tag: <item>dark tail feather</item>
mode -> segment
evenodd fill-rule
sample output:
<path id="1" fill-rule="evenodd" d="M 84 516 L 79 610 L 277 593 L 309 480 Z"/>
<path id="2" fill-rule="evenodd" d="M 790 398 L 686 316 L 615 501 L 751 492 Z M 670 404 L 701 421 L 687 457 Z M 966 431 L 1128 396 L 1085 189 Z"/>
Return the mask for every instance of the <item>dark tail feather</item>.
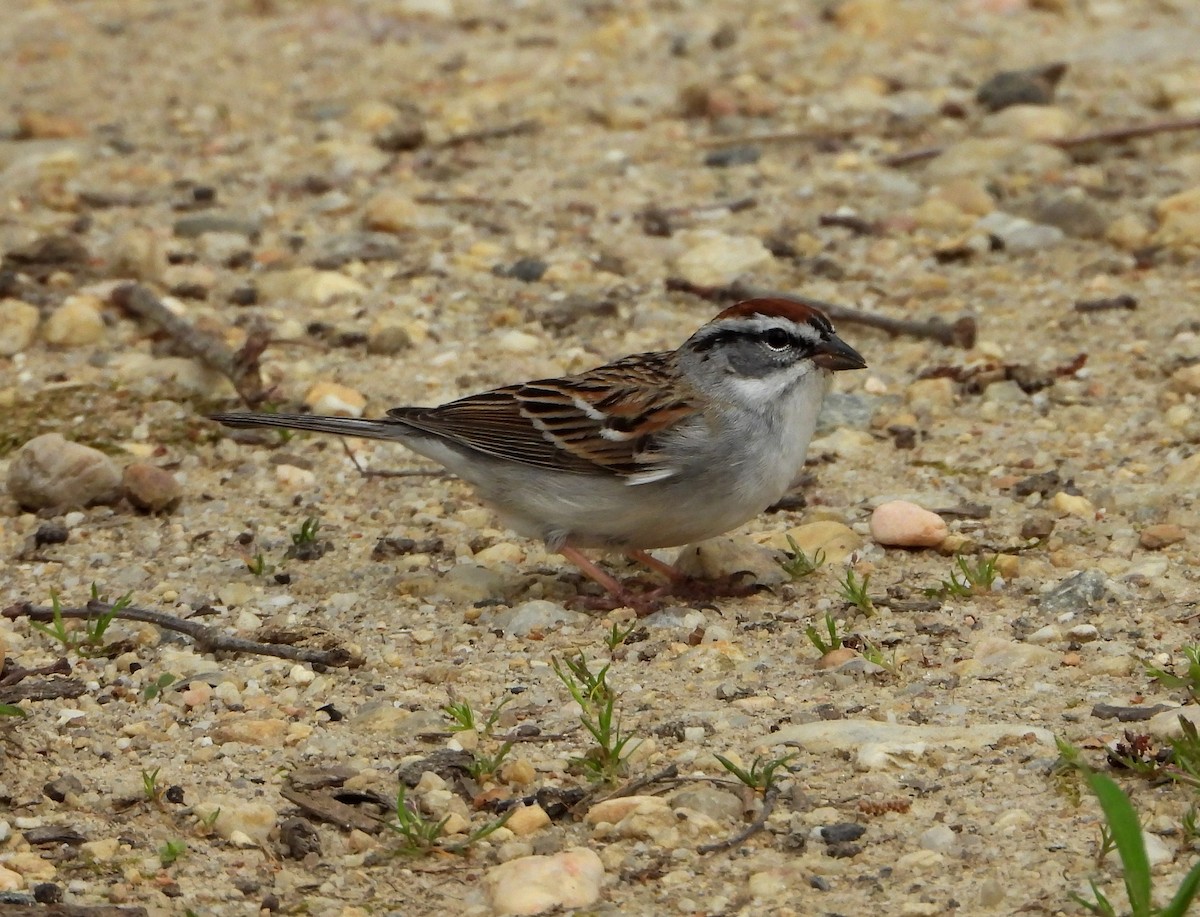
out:
<path id="1" fill-rule="evenodd" d="M 243 428 L 262 427 L 309 431 L 336 435 L 380 439 L 398 439 L 406 433 L 413 432 L 405 425 L 395 421 L 362 419 L 316 415 L 242 412 L 244 413 L 221 413 L 209 415 L 210 419 L 229 427 Z"/>

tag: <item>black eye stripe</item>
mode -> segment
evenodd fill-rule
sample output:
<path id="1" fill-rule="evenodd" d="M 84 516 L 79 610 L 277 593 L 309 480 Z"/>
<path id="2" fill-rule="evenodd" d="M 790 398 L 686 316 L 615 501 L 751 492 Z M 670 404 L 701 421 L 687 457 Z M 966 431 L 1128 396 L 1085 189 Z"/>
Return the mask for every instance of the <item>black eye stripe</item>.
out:
<path id="1" fill-rule="evenodd" d="M 779 350 L 786 346 L 802 351 L 810 350 L 814 344 L 805 338 L 779 327 L 758 330 L 725 330 L 709 335 L 694 345 L 694 349 L 699 352 L 706 351 L 720 344 L 739 341 L 751 341 L 761 343 L 773 349 Z"/>

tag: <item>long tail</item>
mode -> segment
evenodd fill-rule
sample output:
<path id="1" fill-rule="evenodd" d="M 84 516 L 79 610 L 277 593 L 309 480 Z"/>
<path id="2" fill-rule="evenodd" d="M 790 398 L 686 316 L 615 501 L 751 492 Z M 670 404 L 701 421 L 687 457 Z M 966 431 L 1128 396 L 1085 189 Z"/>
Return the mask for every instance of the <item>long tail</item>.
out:
<path id="1" fill-rule="evenodd" d="M 337 435 L 390 440 L 399 439 L 413 432 L 407 425 L 397 421 L 351 418 L 317 415 L 243 412 L 239 413 L 221 413 L 209 415 L 210 419 L 229 427 L 243 428 L 264 427 L 310 431 Z"/>

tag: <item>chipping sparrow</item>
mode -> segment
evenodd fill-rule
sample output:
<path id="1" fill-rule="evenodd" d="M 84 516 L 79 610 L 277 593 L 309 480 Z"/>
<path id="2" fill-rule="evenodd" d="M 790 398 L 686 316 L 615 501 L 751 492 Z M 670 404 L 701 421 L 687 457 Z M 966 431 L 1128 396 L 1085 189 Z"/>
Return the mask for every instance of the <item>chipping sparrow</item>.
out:
<path id="1" fill-rule="evenodd" d="M 808 305 L 782 298 L 747 299 L 721 312 L 674 351 L 636 354 L 573 376 L 527 382 L 472 395 L 435 407 L 398 407 L 380 419 L 261 413 L 222 413 L 211 418 L 232 427 L 274 427 L 397 441 L 468 481 L 516 533 L 543 540 L 606 589 L 616 601 L 642 610 L 648 603 L 582 555 L 580 548 L 618 549 L 678 582 L 680 573 L 645 553 L 647 549 L 680 545 L 720 535 L 750 519 L 781 498 L 802 472 L 805 455 L 833 371 L 865 368 L 863 357 L 837 337 L 825 314 Z"/>

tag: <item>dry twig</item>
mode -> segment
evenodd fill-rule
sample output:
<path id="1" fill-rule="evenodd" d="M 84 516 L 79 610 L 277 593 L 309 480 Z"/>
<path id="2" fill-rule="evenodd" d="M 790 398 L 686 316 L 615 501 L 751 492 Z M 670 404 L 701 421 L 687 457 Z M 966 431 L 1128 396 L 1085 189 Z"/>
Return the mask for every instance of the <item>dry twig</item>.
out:
<path id="1" fill-rule="evenodd" d="M 1136 310 L 1138 306 L 1138 300 L 1130 294 L 1121 294 L 1114 297 L 1103 298 L 1099 299 L 1075 301 L 1074 310 L 1082 313 L 1086 313 L 1115 310 Z"/>
<path id="2" fill-rule="evenodd" d="M 780 789 L 777 785 L 772 783 L 763 793 L 762 807 L 754 821 L 741 831 L 729 838 L 723 841 L 698 847 L 697 852 L 704 854 L 719 852 L 731 849 L 743 843 L 751 837 L 765 829 L 766 823 L 772 812 L 780 794 Z"/>
<path id="3" fill-rule="evenodd" d="M 453 148 L 473 143 L 535 133 L 540 130 L 541 124 L 537 119 L 526 119 L 513 123 L 484 128 L 451 136 L 440 142 L 430 145 L 434 148 Z"/>
<path id="4" fill-rule="evenodd" d="M 1043 140 L 1047 144 L 1065 150 L 1095 144 L 1123 142 L 1127 140 L 1167 133 L 1200 130 L 1200 118 L 1172 119 L 1105 129 L 1073 136 Z M 883 165 L 899 167 L 935 158 L 945 152 L 946 146 L 936 145 L 897 153 L 880 159 Z"/>
<path id="5" fill-rule="evenodd" d="M 301 790 L 289 784 L 284 784 L 279 791 L 283 797 L 317 820 L 331 824 L 346 830 L 357 829 L 369 834 L 379 833 L 383 828 L 383 822 L 336 798 L 337 790 L 328 788 L 312 791 Z"/>
<path id="6" fill-rule="evenodd" d="M 15 904 L 9 903 L 4 905 L 3 913 L 5 917 L 147 917 L 148 911 L 142 907 L 125 907 L 109 905 L 88 906 L 69 904 Z"/>
<path id="7" fill-rule="evenodd" d="M 72 669 L 67 660 L 61 657 L 52 664 L 31 669 L 15 666 L 6 670 L 0 680 L 0 703 L 12 704 L 30 700 L 34 701 L 77 697 L 85 693 L 86 687 L 82 681 L 72 678 L 40 678 L 23 684 L 24 680 L 35 676 L 58 675 L 71 675 Z"/>
<path id="8" fill-rule="evenodd" d="M 198 329 L 183 318 L 174 313 L 148 288 L 139 284 L 125 284 L 114 290 L 113 299 L 117 305 L 163 330 L 181 350 L 229 379 L 246 405 L 254 408 L 270 396 L 271 390 L 264 385 L 260 372 L 259 360 L 270 342 L 269 335 L 262 329 L 251 331 L 241 349 L 235 352 L 216 336 Z"/>
<path id="9" fill-rule="evenodd" d="M 227 652 L 256 654 L 333 667 L 347 667 L 359 665 L 362 661 L 341 647 L 325 650 L 254 641 L 236 636 L 199 622 L 170 615 L 159 611 L 132 606 L 118 608 L 107 602 L 92 600 L 83 607 L 62 608 L 58 610 L 25 602 L 15 604 L 5 609 L 1 615 L 11 620 L 22 616 L 37 621 L 52 621 L 57 612 L 64 619 L 87 619 L 114 612 L 117 618 L 140 621 L 191 637 L 200 652 Z"/>

